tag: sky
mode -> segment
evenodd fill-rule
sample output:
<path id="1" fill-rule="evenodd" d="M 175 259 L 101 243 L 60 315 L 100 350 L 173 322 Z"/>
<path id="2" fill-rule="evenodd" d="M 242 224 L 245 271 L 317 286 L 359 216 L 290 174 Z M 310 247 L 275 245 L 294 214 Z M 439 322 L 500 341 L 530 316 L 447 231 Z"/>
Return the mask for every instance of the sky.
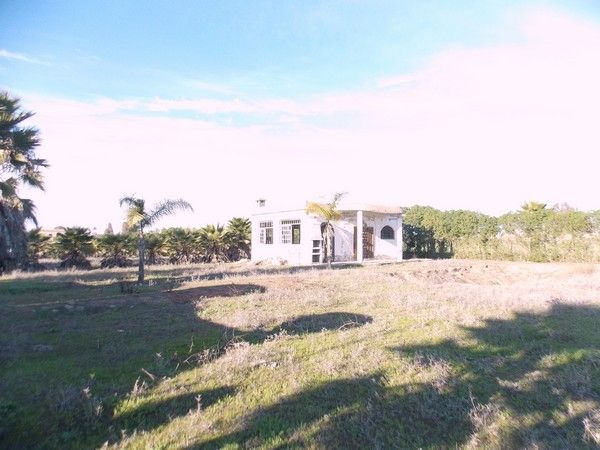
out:
<path id="1" fill-rule="evenodd" d="M 40 129 L 42 143 L 37 152 L 51 164 L 45 171 L 45 192 L 23 191 L 36 202 L 40 226 L 86 226 L 103 232 L 109 222 L 117 230 L 125 217 L 118 200 L 127 194 L 145 198 L 150 205 L 165 198 L 184 198 L 195 208 L 162 221 L 160 225 L 197 227 L 253 213 L 258 197 L 278 205 L 302 205 L 306 200 L 331 198 L 335 192 L 347 192 L 350 199 L 395 206 L 429 205 L 443 209 L 470 209 L 496 215 L 516 209 L 525 202 L 566 203 L 583 210 L 599 209 L 600 123 L 600 3 L 595 0 L 543 1 L 314 1 L 292 2 L 270 1 L 43 1 L 1 0 L 0 5 L 0 88 L 22 99 L 23 108 L 37 113 L 27 123 Z"/>

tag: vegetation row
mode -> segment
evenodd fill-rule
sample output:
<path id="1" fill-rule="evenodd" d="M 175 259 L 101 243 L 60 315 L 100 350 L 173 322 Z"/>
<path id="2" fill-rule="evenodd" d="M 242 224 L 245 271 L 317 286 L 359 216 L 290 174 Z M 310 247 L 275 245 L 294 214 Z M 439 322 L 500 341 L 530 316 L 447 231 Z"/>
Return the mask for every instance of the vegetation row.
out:
<path id="1" fill-rule="evenodd" d="M 208 225 L 198 229 L 170 228 L 159 231 L 144 233 L 144 259 L 146 264 L 171 264 L 205 262 L 215 262 L 236 261 L 250 256 L 250 221 L 244 218 L 232 218 L 226 226 L 218 225 Z M 45 269 L 39 260 L 43 258 L 59 258 L 61 268 L 91 269 L 91 261 L 87 258 L 94 257 L 101 258 L 100 264 L 101 268 L 122 267 L 133 265 L 133 258 L 138 255 L 139 241 L 137 230 L 133 230 L 120 233 L 112 233 L 109 229 L 103 235 L 93 236 L 89 229 L 81 227 L 67 227 L 52 238 L 41 233 L 39 227 L 30 231 L 28 237 L 28 251 L 29 267 L 36 269 Z"/>
<path id="2" fill-rule="evenodd" d="M 404 241 L 406 257 L 423 257 L 438 258 L 443 257 L 497 259 L 543 262 L 557 261 L 564 262 L 600 262 L 600 211 L 586 212 L 578 211 L 564 204 L 549 208 L 545 203 L 529 202 L 522 205 L 520 210 L 495 217 L 467 210 L 442 211 L 428 206 L 416 206 L 406 209 L 404 219 Z"/>

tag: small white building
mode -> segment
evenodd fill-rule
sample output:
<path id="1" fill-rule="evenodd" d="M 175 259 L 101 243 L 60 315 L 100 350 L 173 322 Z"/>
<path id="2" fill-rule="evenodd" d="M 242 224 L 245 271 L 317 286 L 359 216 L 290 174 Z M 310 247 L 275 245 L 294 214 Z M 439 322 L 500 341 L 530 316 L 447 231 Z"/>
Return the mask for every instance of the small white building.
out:
<path id="1" fill-rule="evenodd" d="M 251 257 L 252 261 L 286 262 L 292 265 L 306 265 L 321 263 L 325 260 L 323 232 L 325 225 L 321 218 L 306 213 L 304 207 L 292 209 L 270 209 L 262 200 L 257 211 L 251 218 L 252 228 L 252 248 Z M 338 207 L 343 216 L 341 220 L 333 222 L 334 234 L 333 252 L 335 262 L 361 262 L 365 259 L 402 259 L 402 208 L 363 204 L 350 204 L 342 201 Z M 362 241 L 362 245 L 357 245 L 357 241 Z"/>

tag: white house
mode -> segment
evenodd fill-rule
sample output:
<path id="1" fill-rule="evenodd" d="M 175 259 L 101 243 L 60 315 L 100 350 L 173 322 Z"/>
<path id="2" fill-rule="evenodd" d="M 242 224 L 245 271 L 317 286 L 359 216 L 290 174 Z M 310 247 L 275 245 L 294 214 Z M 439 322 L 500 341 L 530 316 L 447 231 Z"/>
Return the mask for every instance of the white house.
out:
<path id="1" fill-rule="evenodd" d="M 252 228 L 252 261 L 284 261 L 292 265 L 307 265 L 324 262 L 324 247 L 322 231 L 325 226 L 321 218 L 306 213 L 304 207 L 291 209 L 271 208 L 262 199 L 255 214 L 251 216 Z M 402 208 L 363 204 L 352 204 L 341 202 L 338 208 L 342 214 L 342 219 L 333 223 L 334 231 L 334 261 L 341 262 L 358 261 L 376 258 L 402 260 Z M 362 241 L 362 245 L 356 245 L 358 241 Z M 356 236 L 363 236 L 358 240 Z"/>

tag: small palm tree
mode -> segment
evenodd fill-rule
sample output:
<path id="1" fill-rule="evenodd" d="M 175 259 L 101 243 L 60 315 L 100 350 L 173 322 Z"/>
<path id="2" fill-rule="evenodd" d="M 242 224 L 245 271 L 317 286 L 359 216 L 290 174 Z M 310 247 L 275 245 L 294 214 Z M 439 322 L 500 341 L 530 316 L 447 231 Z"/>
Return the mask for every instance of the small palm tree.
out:
<path id="1" fill-rule="evenodd" d="M 91 235 L 89 229 L 81 227 L 69 227 L 62 230 L 64 231 L 58 233 L 54 244 L 54 248 L 57 255 L 61 260 L 60 268 L 67 268 L 90 269 L 91 265 L 86 257 L 92 254 L 94 249 Z"/>
<path id="2" fill-rule="evenodd" d="M 337 208 L 340 200 L 346 194 L 342 193 L 335 193 L 333 200 L 329 203 L 308 202 L 305 208 L 306 213 L 320 217 L 325 223 L 325 227 L 323 232 L 325 241 L 325 257 L 328 268 L 331 268 L 331 263 L 333 259 L 333 247 L 334 229 L 332 223 L 340 219 L 341 217 L 341 213 Z"/>
<path id="3" fill-rule="evenodd" d="M 226 229 L 228 237 L 229 246 L 228 257 L 231 260 L 238 260 L 243 257 L 250 259 L 251 228 L 250 219 L 238 217 L 234 217 L 229 222 Z"/>
<path id="4" fill-rule="evenodd" d="M 165 247 L 165 232 L 153 232 L 151 233 L 146 233 L 145 238 L 145 249 L 146 263 L 151 264 L 157 264 L 157 258 L 162 255 L 163 251 Z"/>
<path id="5" fill-rule="evenodd" d="M 126 205 L 128 207 L 126 221 L 128 227 L 138 232 L 138 255 L 139 259 L 138 270 L 138 282 L 143 283 L 145 274 L 144 267 L 144 259 L 145 241 L 144 232 L 145 228 L 153 225 L 162 218 L 173 214 L 178 210 L 193 210 L 192 206 L 187 202 L 181 199 L 171 200 L 165 200 L 155 205 L 153 209 L 147 211 L 145 207 L 145 200 L 133 197 L 123 197 L 120 201 L 120 206 Z"/>
<path id="6" fill-rule="evenodd" d="M 130 245 L 130 236 L 126 234 L 112 234 L 106 233 L 97 239 L 97 243 L 98 249 L 103 258 L 101 262 L 101 268 L 122 267 L 126 267 L 129 265 L 128 256 Z"/>
<path id="7" fill-rule="evenodd" d="M 50 237 L 40 233 L 40 228 L 34 228 L 28 232 L 27 245 L 28 264 L 29 268 L 34 270 L 43 269 L 43 266 L 39 263 L 39 259 L 45 255 L 49 248 L 50 244 Z"/>
<path id="8" fill-rule="evenodd" d="M 198 246 L 196 242 L 198 233 L 193 230 L 182 228 L 170 228 L 164 231 L 165 240 L 164 243 L 165 250 L 170 263 L 191 263 L 199 258 Z"/>
<path id="9" fill-rule="evenodd" d="M 198 243 L 204 255 L 204 262 L 210 262 L 216 261 L 218 262 L 227 261 L 227 251 L 229 247 L 227 232 L 222 225 L 207 225 L 199 230 Z"/>

